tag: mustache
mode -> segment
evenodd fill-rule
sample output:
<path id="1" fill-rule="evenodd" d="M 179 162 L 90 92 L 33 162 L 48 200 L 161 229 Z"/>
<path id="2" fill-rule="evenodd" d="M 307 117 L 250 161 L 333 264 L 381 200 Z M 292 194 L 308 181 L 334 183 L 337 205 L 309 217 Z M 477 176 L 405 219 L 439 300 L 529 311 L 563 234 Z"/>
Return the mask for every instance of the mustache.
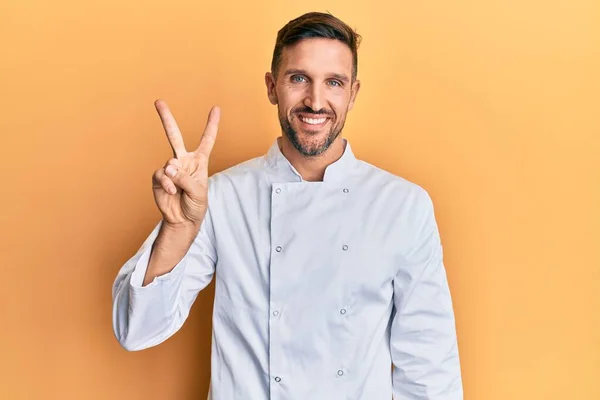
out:
<path id="1" fill-rule="evenodd" d="M 302 108 L 294 111 L 294 113 L 299 114 L 299 113 L 326 116 L 331 116 L 334 114 L 324 109 L 318 110 L 320 111 L 315 111 L 310 108 L 306 107 L 307 108 Z"/>

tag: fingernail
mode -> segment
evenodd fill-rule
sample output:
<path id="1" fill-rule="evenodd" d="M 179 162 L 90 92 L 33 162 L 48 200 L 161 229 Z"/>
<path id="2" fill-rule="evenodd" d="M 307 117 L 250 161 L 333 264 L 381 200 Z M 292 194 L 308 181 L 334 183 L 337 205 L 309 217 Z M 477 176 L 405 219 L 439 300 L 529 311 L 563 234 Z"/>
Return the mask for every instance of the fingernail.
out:
<path id="1" fill-rule="evenodd" d="M 171 165 L 169 165 L 166 169 L 165 171 L 168 176 L 173 177 L 176 175 L 176 168 Z"/>

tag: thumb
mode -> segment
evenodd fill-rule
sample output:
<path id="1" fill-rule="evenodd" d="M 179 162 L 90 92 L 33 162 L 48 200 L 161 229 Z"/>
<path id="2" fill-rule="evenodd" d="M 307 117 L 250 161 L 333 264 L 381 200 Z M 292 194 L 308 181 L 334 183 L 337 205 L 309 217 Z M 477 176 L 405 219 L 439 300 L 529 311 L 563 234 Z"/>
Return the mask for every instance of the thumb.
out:
<path id="1" fill-rule="evenodd" d="M 198 191 L 198 185 L 188 173 L 184 169 L 180 169 L 173 165 L 168 165 L 165 169 L 165 173 L 173 182 L 177 186 L 190 195 L 195 195 Z"/>

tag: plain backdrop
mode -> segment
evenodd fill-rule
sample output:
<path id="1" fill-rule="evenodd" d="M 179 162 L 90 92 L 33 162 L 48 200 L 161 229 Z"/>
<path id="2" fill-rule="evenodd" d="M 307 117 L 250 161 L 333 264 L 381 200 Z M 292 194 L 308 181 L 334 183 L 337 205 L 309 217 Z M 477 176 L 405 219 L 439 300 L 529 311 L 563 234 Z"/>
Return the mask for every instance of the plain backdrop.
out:
<path id="1" fill-rule="evenodd" d="M 280 131 L 275 107 L 268 103 L 264 84 L 278 28 L 307 11 L 331 11 L 364 36 L 359 52 L 359 77 L 363 85 L 344 131 L 358 157 L 425 187 L 434 201 L 455 308 L 466 400 L 600 400 L 600 160 L 600 4 L 597 0 L 387 1 L 184 1 L 122 0 L 66 1 L 3 0 L 0 6 L 0 202 L 0 399 L 53 399 L 178 400 L 205 399 L 209 379 L 213 284 L 200 294 L 183 329 L 159 347 L 136 353 L 125 352 L 114 338 L 111 325 L 111 287 L 119 269 L 135 252 L 160 218 L 152 198 L 151 175 L 172 155 L 152 102 L 161 97 L 169 103 L 190 148 L 197 146 L 211 105 L 221 105 L 222 121 L 210 165 L 212 173 L 265 153 Z"/>

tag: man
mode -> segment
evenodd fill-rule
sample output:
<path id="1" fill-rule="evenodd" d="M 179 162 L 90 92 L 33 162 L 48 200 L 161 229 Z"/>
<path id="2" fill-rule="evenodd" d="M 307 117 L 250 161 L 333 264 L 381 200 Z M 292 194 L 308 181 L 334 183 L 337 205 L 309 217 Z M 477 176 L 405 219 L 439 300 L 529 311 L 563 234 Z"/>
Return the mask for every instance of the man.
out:
<path id="1" fill-rule="evenodd" d="M 347 112 L 352 109 L 361 84 L 357 79 L 357 49 L 361 37 L 331 14 L 308 13 L 290 22 L 279 31 L 270 72 L 265 75 L 268 98 L 278 109 L 282 132 L 267 154 L 208 177 L 207 164 L 216 136 L 221 110 L 212 108 L 198 150 L 187 152 L 172 114 L 162 100 L 155 103 L 175 156 L 153 175 L 153 191 L 162 219 L 136 254 L 121 268 L 113 288 L 113 326 L 116 337 L 126 350 L 139 350 L 160 344 L 181 328 L 199 291 L 216 278 L 213 324 L 211 391 L 212 400 L 295 400 L 462 399 L 462 385 L 452 303 L 442 259 L 442 248 L 430 197 L 423 188 L 355 158 L 348 141 L 341 136 Z"/>

